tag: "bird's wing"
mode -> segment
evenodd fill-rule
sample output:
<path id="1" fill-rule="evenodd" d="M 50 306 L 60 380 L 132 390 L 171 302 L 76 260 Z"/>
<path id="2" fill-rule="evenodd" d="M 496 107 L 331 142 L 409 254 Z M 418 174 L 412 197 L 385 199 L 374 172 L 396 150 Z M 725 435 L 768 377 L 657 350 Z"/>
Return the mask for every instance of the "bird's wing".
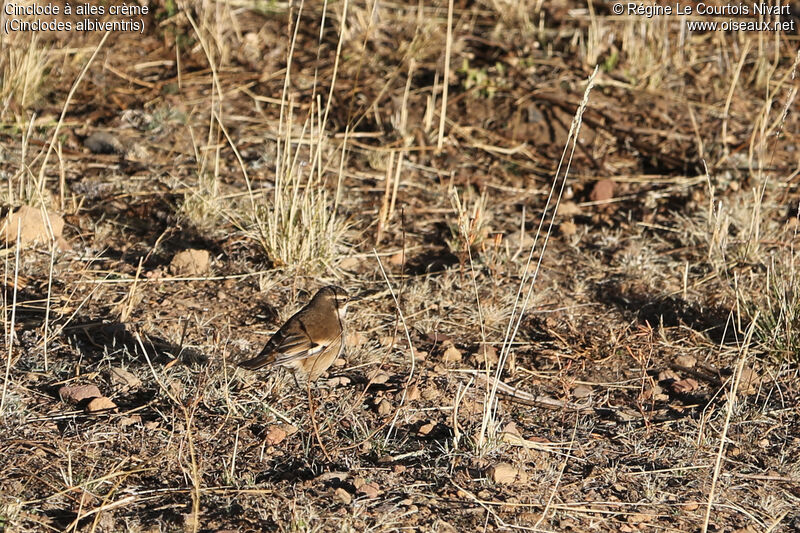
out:
<path id="1" fill-rule="evenodd" d="M 273 335 L 258 355 L 252 359 L 241 362 L 239 366 L 253 370 L 261 368 L 265 366 L 274 366 L 285 362 L 290 359 L 307 357 L 308 348 L 311 343 L 307 336 L 300 332 L 291 332 L 284 326 Z"/>
<path id="2" fill-rule="evenodd" d="M 275 353 L 274 365 L 283 364 L 293 361 L 307 358 L 317 354 L 325 349 L 330 343 L 315 343 L 305 334 L 299 333 L 295 333 L 286 336 L 279 345 L 274 347 Z"/>
<path id="3" fill-rule="evenodd" d="M 239 366 L 253 370 L 268 366 L 276 366 L 311 357 L 325 350 L 341 336 L 341 331 L 338 336 L 321 342 L 313 342 L 302 319 L 294 323 L 300 326 L 289 328 L 288 322 L 272 336 L 262 351 L 255 358 L 242 362 Z"/>

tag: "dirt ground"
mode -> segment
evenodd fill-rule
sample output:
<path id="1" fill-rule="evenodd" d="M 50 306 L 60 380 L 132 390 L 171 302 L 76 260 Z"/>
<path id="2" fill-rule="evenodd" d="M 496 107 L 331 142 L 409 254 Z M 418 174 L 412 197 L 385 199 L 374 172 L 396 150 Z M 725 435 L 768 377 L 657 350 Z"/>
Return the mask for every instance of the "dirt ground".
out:
<path id="1" fill-rule="evenodd" d="M 797 259 L 800 156 L 798 3 L 785 3 L 786 32 L 689 30 L 686 22 L 754 18 L 620 15 L 609 2 L 490 1 L 151 1 L 142 15 L 109 15 L 111 1 L 91 21 L 137 21 L 140 31 L 13 32 L 0 38 L 0 168 L 4 245 L 0 475 L 0 531 L 655 531 L 800 531 L 800 276 Z M 335 283 L 361 299 L 349 307 L 345 352 L 319 381 L 306 386 L 283 369 L 250 372 L 239 368 L 319 287 Z M 74 24 L 88 17 L 75 14 L 55 17 Z"/>

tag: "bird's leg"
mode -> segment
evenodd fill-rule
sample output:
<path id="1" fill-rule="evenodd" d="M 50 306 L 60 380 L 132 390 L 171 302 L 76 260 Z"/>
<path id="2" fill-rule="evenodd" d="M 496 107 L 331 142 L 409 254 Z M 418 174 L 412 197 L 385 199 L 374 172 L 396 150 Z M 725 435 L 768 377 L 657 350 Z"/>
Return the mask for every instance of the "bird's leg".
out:
<path id="1" fill-rule="evenodd" d="M 311 392 L 311 385 L 309 379 L 306 384 L 309 406 L 309 414 L 311 419 L 313 430 L 319 445 L 322 451 L 329 463 L 333 462 L 324 445 L 322 441 L 316 421 L 315 416 L 315 409 Z"/>

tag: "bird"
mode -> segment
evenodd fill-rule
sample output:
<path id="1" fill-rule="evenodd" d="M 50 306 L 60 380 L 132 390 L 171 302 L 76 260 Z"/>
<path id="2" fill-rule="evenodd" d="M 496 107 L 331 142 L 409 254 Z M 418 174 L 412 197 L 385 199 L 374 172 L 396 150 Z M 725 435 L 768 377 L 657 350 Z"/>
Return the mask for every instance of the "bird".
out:
<path id="1" fill-rule="evenodd" d="M 305 379 L 309 382 L 315 382 L 332 364 L 343 350 L 344 321 L 347 305 L 353 300 L 343 288 L 332 285 L 320 288 L 308 304 L 286 321 L 270 339 L 260 353 L 254 358 L 240 362 L 239 366 L 246 369 L 255 370 L 265 367 L 283 366 L 289 369 L 296 379 Z"/>

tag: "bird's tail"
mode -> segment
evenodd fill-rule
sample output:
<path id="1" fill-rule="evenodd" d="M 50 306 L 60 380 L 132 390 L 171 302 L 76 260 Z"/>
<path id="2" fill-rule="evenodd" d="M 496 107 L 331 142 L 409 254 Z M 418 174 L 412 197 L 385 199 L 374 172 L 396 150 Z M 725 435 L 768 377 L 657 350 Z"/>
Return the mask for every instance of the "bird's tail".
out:
<path id="1" fill-rule="evenodd" d="M 251 370 L 256 370 L 274 363 L 275 361 L 274 352 L 265 350 L 257 356 L 251 359 L 243 361 L 237 364 L 239 367 Z"/>

